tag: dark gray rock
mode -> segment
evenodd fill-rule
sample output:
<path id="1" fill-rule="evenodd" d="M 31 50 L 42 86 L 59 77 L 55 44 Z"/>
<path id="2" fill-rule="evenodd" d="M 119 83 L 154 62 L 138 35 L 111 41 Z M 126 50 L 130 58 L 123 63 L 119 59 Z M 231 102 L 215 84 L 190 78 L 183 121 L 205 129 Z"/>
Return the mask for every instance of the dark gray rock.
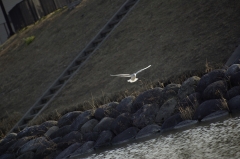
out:
<path id="1" fill-rule="evenodd" d="M 107 117 L 116 118 L 119 114 L 120 116 L 120 112 L 115 108 L 119 105 L 118 104 L 117 102 L 112 102 L 101 106 L 95 110 L 94 115 L 94 116 L 97 120 L 101 120 L 102 118 Z"/>
<path id="2" fill-rule="evenodd" d="M 202 122 L 207 121 L 219 120 L 220 118 L 224 118 L 229 116 L 229 112 L 226 110 L 219 110 L 215 112 L 208 115 L 201 120 Z"/>
<path id="3" fill-rule="evenodd" d="M 172 116 L 166 120 L 163 124 L 161 128 L 161 131 L 166 131 L 172 129 L 181 122 L 183 121 L 183 120 L 180 114 L 176 114 Z"/>
<path id="4" fill-rule="evenodd" d="M 230 81 L 232 86 L 239 86 L 240 84 L 240 71 L 238 72 L 237 72 L 230 77 Z"/>
<path id="5" fill-rule="evenodd" d="M 111 126 L 111 130 L 116 134 L 118 134 L 122 132 L 128 128 L 132 126 L 132 122 L 131 115 L 128 113 L 124 113 L 120 115 L 112 122 Z"/>
<path id="6" fill-rule="evenodd" d="M 200 80 L 200 78 L 196 76 L 194 76 L 187 79 L 187 80 L 183 82 L 178 91 L 178 96 L 181 100 L 182 99 L 195 92 L 195 91 Z"/>
<path id="7" fill-rule="evenodd" d="M 83 141 L 83 134 L 81 132 L 75 131 L 73 131 L 63 137 L 61 141 L 58 145 L 57 147 L 63 149 L 64 149 L 70 145 L 75 143 L 79 142 L 79 143 Z"/>
<path id="8" fill-rule="evenodd" d="M 102 132 L 104 130 L 110 130 L 111 128 L 111 126 L 112 122 L 116 119 L 114 119 L 110 117 L 104 117 L 93 129 L 94 132 Z"/>
<path id="9" fill-rule="evenodd" d="M 160 107 L 160 108 L 156 115 L 155 122 L 158 123 L 163 123 L 163 121 L 165 121 L 167 119 L 174 113 L 176 105 L 177 105 L 177 102 L 175 98 L 173 98 L 168 100 Z"/>
<path id="10" fill-rule="evenodd" d="M 0 155 L 4 154 L 12 145 L 16 143 L 17 140 L 12 140 L 6 143 L 0 147 Z"/>
<path id="11" fill-rule="evenodd" d="M 52 135 L 55 131 L 56 133 L 59 129 L 59 127 L 57 126 L 52 126 L 52 127 L 48 129 L 48 131 L 43 135 L 47 138 L 51 137 L 49 136 Z"/>
<path id="12" fill-rule="evenodd" d="M 98 120 L 100 120 L 104 118 L 105 117 L 105 113 L 104 108 L 97 108 L 94 113 L 94 117 Z"/>
<path id="13" fill-rule="evenodd" d="M 177 97 L 179 89 L 180 89 L 181 85 L 179 84 L 175 84 L 171 83 L 173 84 L 169 84 L 165 87 L 163 89 L 162 93 L 164 101 L 163 102 L 169 99 Z M 162 103 L 158 104 L 161 105 L 162 105 Z"/>
<path id="14" fill-rule="evenodd" d="M 2 155 L 1 154 L 0 159 L 15 159 L 15 154 L 11 154 L 7 153 Z"/>
<path id="15" fill-rule="evenodd" d="M 158 106 L 160 105 L 154 104 L 147 104 L 145 105 L 134 114 L 133 115 L 132 119 L 133 123 L 133 125 L 141 129 L 142 128 L 146 126 L 154 123 L 156 118 L 156 116 L 158 112 L 160 107 Z"/>
<path id="16" fill-rule="evenodd" d="M 81 128 L 81 132 L 84 133 L 92 132 L 93 128 L 99 123 L 98 120 L 94 119 L 92 119 L 90 120 L 84 124 Z"/>
<path id="17" fill-rule="evenodd" d="M 56 145 L 62 142 L 62 137 L 57 137 L 51 140 L 56 144 Z"/>
<path id="18" fill-rule="evenodd" d="M 91 132 L 83 134 L 83 141 L 96 141 L 98 139 L 99 135 L 99 133 L 97 132 Z"/>
<path id="19" fill-rule="evenodd" d="M 0 143 L 0 147 L 9 142 L 13 140 L 16 140 L 17 138 L 17 134 L 15 133 L 9 133 L 9 134 L 5 136 L 6 137 L 2 139 Z"/>
<path id="20" fill-rule="evenodd" d="M 54 143 L 51 141 L 46 141 L 48 140 L 44 137 L 38 137 L 40 138 L 36 138 L 31 140 L 26 143 L 18 150 L 19 154 L 23 154 L 29 151 L 34 151 L 40 153 L 40 151 L 44 150 L 50 147 L 53 147 Z"/>
<path id="21" fill-rule="evenodd" d="M 204 100 L 215 99 L 226 98 L 227 94 L 227 89 L 228 91 L 227 84 L 225 81 L 219 80 L 221 81 L 217 81 L 210 84 L 206 87 L 203 93 L 203 96 Z"/>
<path id="22" fill-rule="evenodd" d="M 240 70 L 240 64 L 234 64 L 232 65 L 228 68 L 226 72 L 226 76 L 230 77 L 237 72 L 239 72 Z"/>
<path id="23" fill-rule="evenodd" d="M 161 129 L 162 128 L 158 125 L 156 124 L 153 124 L 149 125 L 141 129 L 136 136 L 136 139 L 148 136 L 155 133 L 160 131 Z"/>
<path id="24" fill-rule="evenodd" d="M 81 146 L 83 145 L 80 143 L 75 143 L 73 144 L 67 148 L 59 154 L 58 155 L 55 159 L 61 159 L 66 158 L 72 153 L 76 150 Z"/>
<path id="25" fill-rule="evenodd" d="M 197 108 L 200 104 L 202 102 L 202 98 L 200 93 L 196 92 L 194 93 L 193 93 L 186 97 L 180 100 L 178 104 L 178 109 L 179 107 L 184 108 L 189 107 L 193 108 Z"/>
<path id="26" fill-rule="evenodd" d="M 214 71 L 207 73 L 209 74 L 206 74 L 203 76 L 201 78 L 197 86 L 197 87 L 196 91 L 202 93 L 208 85 L 212 83 L 220 80 L 224 80 L 226 78 L 225 74 L 226 70 L 222 69 L 215 69 L 217 70 L 212 70 Z"/>
<path id="27" fill-rule="evenodd" d="M 237 112 L 238 111 L 239 113 L 240 109 L 240 95 L 238 95 L 232 98 L 228 101 L 228 106 L 231 113 L 233 112 Z"/>
<path id="28" fill-rule="evenodd" d="M 53 120 L 49 120 L 51 121 L 47 121 L 41 124 L 39 128 L 43 130 L 48 130 L 50 127 L 57 126 L 58 122 Z"/>
<path id="29" fill-rule="evenodd" d="M 88 121 L 92 119 L 92 111 L 85 111 L 76 118 L 71 125 L 71 130 L 75 131 L 80 130 L 83 125 Z"/>
<path id="30" fill-rule="evenodd" d="M 94 148 L 97 148 L 110 145 L 111 143 L 111 141 L 114 135 L 110 130 L 105 131 L 101 132 L 101 135 L 100 133 L 99 137 L 96 142 L 94 146 Z"/>
<path id="31" fill-rule="evenodd" d="M 52 133 L 49 137 L 52 139 L 56 138 L 57 137 L 62 137 L 71 132 L 71 125 L 68 125 L 64 126 L 60 128 L 56 131 Z"/>
<path id="32" fill-rule="evenodd" d="M 134 138 L 137 134 L 139 130 L 139 129 L 135 127 L 131 127 L 125 130 L 121 133 L 116 136 L 112 139 L 112 144 L 118 144 L 129 141 L 129 140 Z"/>
<path id="33" fill-rule="evenodd" d="M 135 98 L 134 96 L 131 96 L 127 97 L 121 100 L 121 101 L 117 107 L 116 106 L 117 111 L 119 111 L 121 113 L 131 113 L 132 111 L 132 105 Z"/>
<path id="34" fill-rule="evenodd" d="M 54 159 L 63 151 L 61 150 L 57 150 L 53 152 L 45 157 L 43 158 L 46 159 Z"/>
<path id="35" fill-rule="evenodd" d="M 75 152 L 71 154 L 71 156 L 85 154 L 83 153 L 88 153 L 94 150 L 93 148 L 95 143 L 94 141 L 89 141 L 85 143 L 75 151 L 73 151 Z"/>
<path id="36" fill-rule="evenodd" d="M 25 128 L 17 134 L 17 138 L 20 138 L 28 136 L 35 136 L 39 135 L 39 136 L 44 134 L 47 130 L 47 128 L 45 127 L 40 126 L 42 127 L 39 126 L 41 125 L 36 125 L 28 127 Z"/>
<path id="37" fill-rule="evenodd" d="M 193 118 L 194 120 L 198 120 L 200 121 L 205 117 L 210 114 L 219 110 L 223 110 L 228 108 L 228 106 L 225 100 L 219 99 L 213 99 L 205 101 L 204 102 L 200 104 L 198 108 L 197 108 Z"/>
<path id="38" fill-rule="evenodd" d="M 180 129 L 189 127 L 189 128 L 198 123 L 198 121 L 196 120 L 185 120 L 179 123 L 175 126 L 174 125 L 174 129 Z"/>
<path id="39" fill-rule="evenodd" d="M 66 125 L 71 125 L 72 123 L 76 118 L 77 117 L 83 112 L 79 111 L 72 111 L 74 112 L 70 112 L 62 116 L 58 121 L 58 127 L 60 128 Z"/>
<path id="40" fill-rule="evenodd" d="M 31 151 L 27 151 L 29 152 L 26 152 L 18 157 L 17 159 L 34 159 L 35 153 Z"/>
<path id="41" fill-rule="evenodd" d="M 240 86 L 235 86 L 231 88 L 227 93 L 227 99 L 229 100 L 234 97 L 238 95 L 240 95 Z"/>
<path id="42" fill-rule="evenodd" d="M 134 102 L 133 101 L 133 105 L 132 108 L 131 113 L 135 113 L 138 110 L 144 105 L 147 104 L 151 104 L 156 103 L 160 105 L 162 105 L 163 101 L 163 96 L 162 91 L 163 89 L 159 87 L 152 89 L 144 92 L 137 96 Z"/>
<path id="43" fill-rule="evenodd" d="M 9 152 L 13 152 L 17 151 L 20 147 L 29 141 L 35 138 L 32 136 L 28 136 L 30 137 L 24 137 L 20 139 L 19 139 L 10 147 L 8 149 Z"/>

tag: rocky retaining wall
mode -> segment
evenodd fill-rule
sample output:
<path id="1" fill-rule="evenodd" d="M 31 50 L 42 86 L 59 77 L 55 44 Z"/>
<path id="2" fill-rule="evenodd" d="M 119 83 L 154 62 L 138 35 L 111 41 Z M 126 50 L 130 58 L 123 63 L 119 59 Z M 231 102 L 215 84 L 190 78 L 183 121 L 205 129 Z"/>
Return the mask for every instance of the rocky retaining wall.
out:
<path id="1" fill-rule="evenodd" d="M 92 151 L 100 147 L 122 143 L 131 140 L 144 137 L 155 133 L 178 128 L 191 124 L 207 120 L 220 115 L 226 115 L 240 110 L 240 64 L 234 64 L 227 69 L 218 69 L 208 73 L 201 77 L 194 76 L 186 80 L 181 84 L 170 84 L 163 88 L 158 87 L 141 93 L 136 97 L 130 96 L 123 99 L 120 103 L 114 102 L 103 105 L 94 110 L 88 110 L 83 112 L 79 111 L 70 112 L 61 117 L 58 121 L 47 121 L 39 125 L 27 127 L 18 133 L 11 133 L 1 140 L 0 145 L 0 159 L 10 159 L 15 158 L 20 159 L 29 158 L 27 159 L 48 158 L 55 158 L 59 159 Z"/>

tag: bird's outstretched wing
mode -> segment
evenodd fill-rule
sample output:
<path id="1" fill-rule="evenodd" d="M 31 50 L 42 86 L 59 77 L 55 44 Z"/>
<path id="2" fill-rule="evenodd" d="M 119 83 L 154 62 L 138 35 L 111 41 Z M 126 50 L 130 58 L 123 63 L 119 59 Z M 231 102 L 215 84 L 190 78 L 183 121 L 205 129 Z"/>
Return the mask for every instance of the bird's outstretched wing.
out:
<path id="1" fill-rule="evenodd" d="M 135 73 L 136 74 L 137 74 L 150 67 L 152 66 L 150 64 L 149 66 L 140 70 Z"/>
<path id="2" fill-rule="evenodd" d="M 118 74 L 116 75 L 109 75 L 112 76 L 125 77 L 131 77 L 131 75 L 129 74 Z"/>

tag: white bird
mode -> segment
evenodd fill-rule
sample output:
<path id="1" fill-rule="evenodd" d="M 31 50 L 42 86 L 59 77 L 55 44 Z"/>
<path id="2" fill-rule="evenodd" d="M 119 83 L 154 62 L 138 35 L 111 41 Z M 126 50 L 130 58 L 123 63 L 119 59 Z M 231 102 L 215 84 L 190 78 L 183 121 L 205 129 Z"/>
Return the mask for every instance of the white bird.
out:
<path id="1" fill-rule="evenodd" d="M 150 64 L 149 66 L 140 70 L 135 73 L 131 74 L 124 74 L 110 75 L 111 76 L 125 77 L 131 77 L 131 79 L 127 80 L 128 82 L 132 83 L 137 81 L 139 79 L 135 77 L 137 76 L 136 75 L 146 69 L 152 66 Z"/>

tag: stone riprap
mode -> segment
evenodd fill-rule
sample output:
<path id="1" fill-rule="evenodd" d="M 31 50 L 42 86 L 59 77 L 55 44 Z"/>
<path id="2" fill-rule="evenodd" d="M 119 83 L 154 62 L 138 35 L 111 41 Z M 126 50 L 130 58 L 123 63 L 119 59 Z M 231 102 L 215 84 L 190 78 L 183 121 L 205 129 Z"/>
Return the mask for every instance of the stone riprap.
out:
<path id="1" fill-rule="evenodd" d="M 64 115 L 57 121 L 47 121 L 39 125 L 27 127 L 20 132 L 8 134 L 0 143 L 0 158 L 35 158 L 66 158 L 72 155 L 82 154 L 104 146 L 114 145 L 151 135 L 151 134 L 178 128 L 199 122 L 203 122 L 226 113 L 234 113 L 240 110 L 240 64 L 234 64 L 227 69 L 222 69 L 214 70 L 206 74 L 202 78 L 195 76 L 191 77 L 185 80 L 181 85 L 172 83 L 163 88 L 158 87 L 141 93 L 137 97 L 131 96 L 122 99 L 120 103 L 116 102 L 108 103 L 92 110 L 88 110 L 83 112 L 79 111 L 70 112 Z"/>

